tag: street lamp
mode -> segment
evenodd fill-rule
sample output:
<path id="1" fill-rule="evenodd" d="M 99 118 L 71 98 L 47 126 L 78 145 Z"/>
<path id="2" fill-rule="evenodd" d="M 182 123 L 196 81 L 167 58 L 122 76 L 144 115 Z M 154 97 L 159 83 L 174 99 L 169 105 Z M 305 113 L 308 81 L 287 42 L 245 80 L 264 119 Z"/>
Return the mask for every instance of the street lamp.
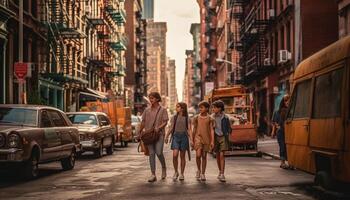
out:
<path id="1" fill-rule="evenodd" d="M 216 61 L 219 62 L 224 62 L 233 66 L 238 67 L 236 68 L 241 69 L 243 68 L 239 66 L 232 62 L 227 60 L 223 60 L 222 58 L 217 58 Z"/>

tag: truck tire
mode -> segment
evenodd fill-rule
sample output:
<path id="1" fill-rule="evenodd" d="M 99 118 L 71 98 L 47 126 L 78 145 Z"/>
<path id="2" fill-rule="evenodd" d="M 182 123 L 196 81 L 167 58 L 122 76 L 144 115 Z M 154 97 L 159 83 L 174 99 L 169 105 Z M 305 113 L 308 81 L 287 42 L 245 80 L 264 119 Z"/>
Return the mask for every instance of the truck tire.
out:
<path id="1" fill-rule="evenodd" d="M 61 160 L 61 164 L 62 168 L 64 171 L 71 170 L 74 168 L 76 159 L 76 153 L 74 149 L 72 149 L 72 151 L 69 157 L 65 158 Z"/>
<path id="2" fill-rule="evenodd" d="M 37 178 L 39 174 L 39 170 L 38 166 L 39 160 L 39 156 L 38 152 L 33 150 L 32 154 L 29 160 L 24 162 L 24 167 L 23 171 L 25 179 L 27 179 L 29 180 Z"/>
<path id="3" fill-rule="evenodd" d="M 314 184 L 323 187 L 325 189 L 330 190 L 334 189 L 335 185 L 335 181 L 334 180 L 330 174 L 329 172 L 323 171 L 318 171 L 315 176 L 314 182 L 316 183 Z"/>

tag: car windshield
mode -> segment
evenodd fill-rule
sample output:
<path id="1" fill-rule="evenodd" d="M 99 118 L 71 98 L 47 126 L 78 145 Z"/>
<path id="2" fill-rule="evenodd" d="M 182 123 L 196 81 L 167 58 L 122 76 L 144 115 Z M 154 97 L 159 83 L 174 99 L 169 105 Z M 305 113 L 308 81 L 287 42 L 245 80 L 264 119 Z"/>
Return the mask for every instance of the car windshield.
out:
<path id="1" fill-rule="evenodd" d="M 132 123 L 136 123 L 140 122 L 139 118 L 135 116 L 132 116 Z"/>
<path id="2" fill-rule="evenodd" d="M 77 124 L 90 125 L 97 125 L 97 120 L 95 116 L 96 115 L 88 114 L 70 114 L 72 115 L 68 115 L 68 117 L 73 124 Z"/>
<path id="3" fill-rule="evenodd" d="M 0 123 L 3 124 L 9 124 L 22 125 L 33 126 L 37 126 L 37 110 L 32 109 L 18 108 L 6 108 L 0 107 Z"/>

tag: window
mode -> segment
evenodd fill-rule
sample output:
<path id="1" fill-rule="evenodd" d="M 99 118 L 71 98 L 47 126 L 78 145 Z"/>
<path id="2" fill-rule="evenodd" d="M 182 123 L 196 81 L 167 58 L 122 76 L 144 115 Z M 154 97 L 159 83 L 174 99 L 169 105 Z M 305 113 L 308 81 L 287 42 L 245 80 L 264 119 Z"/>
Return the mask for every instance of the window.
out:
<path id="1" fill-rule="evenodd" d="M 43 111 L 41 114 L 41 121 L 40 123 L 42 128 L 52 127 L 52 124 L 46 111 Z"/>
<path id="2" fill-rule="evenodd" d="M 293 93 L 293 95 L 291 101 L 290 112 L 289 110 L 288 118 L 307 118 L 310 104 L 310 100 L 311 94 L 310 96 L 311 88 L 311 80 L 307 80 L 297 84 Z"/>
<path id="3" fill-rule="evenodd" d="M 97 121 L 95 115 L 83 114 L 71 114 L 73 115 L 68 115 L 68 117 L 73 124 L 77 124 L 92 125 L 97 125 Z"/>
<path id="4" fill-rule="evenodd" d="M 98 117 L 100 125 L 102 126 L 106 126 L 110 125 L 110 122 L 108 118 L 102 115 L 99 115 Z"/>
<path id="5" fill-rule="evenodd" d="M 313 110 L 313 118 L 326 118 L 337 117 L 341 115 L 341 96 L 343 77 L 344 70 L 343 68 L 328 73 L 320 76 L 316 78 L 314 97 Z"/>
<path id="6" fill-rule="evenodd" d="M 20 125 L 37 126 L 37 111 L 33 109 L 16 108 L 12 108 L 0 107 L 0 124 L 15 124 Z"/>
<path id="7" fill-rule="evenodd" d="M 64 119 L 59 112 L 55 111 L 48 111 L 50 117 L 53 122 L 54 126 L 58 127 L 62 127 L 67 126 L 66 123 Z"/>

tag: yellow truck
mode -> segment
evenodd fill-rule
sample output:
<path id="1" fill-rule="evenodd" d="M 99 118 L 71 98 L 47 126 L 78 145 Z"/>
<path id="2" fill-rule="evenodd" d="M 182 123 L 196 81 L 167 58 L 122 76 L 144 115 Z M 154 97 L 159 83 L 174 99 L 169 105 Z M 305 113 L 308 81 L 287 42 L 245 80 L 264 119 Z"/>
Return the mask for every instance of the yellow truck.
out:
<path id="1" fill-rule="evenodd" d="M 127 147 L 128 143 L 132 141 L 133 135 L 132 137 L 131 115 L 131 109 L 128 107 L 124 107 L 122 103 L 118 102 L 118 100 L 113 100 L 115 101 L 105 102 L 98 101 L 94 102 L 87 102 L 86 105 L 86 110 L 89 111 L 93 111 L 102 112 L 106 114 L 107 114 L 111 121 L 111 122 L 115 127 L 117 131 L 116 130 L 115 137 L 115 141 L 116 143 L 120 142 L 122 147 Z"/>

